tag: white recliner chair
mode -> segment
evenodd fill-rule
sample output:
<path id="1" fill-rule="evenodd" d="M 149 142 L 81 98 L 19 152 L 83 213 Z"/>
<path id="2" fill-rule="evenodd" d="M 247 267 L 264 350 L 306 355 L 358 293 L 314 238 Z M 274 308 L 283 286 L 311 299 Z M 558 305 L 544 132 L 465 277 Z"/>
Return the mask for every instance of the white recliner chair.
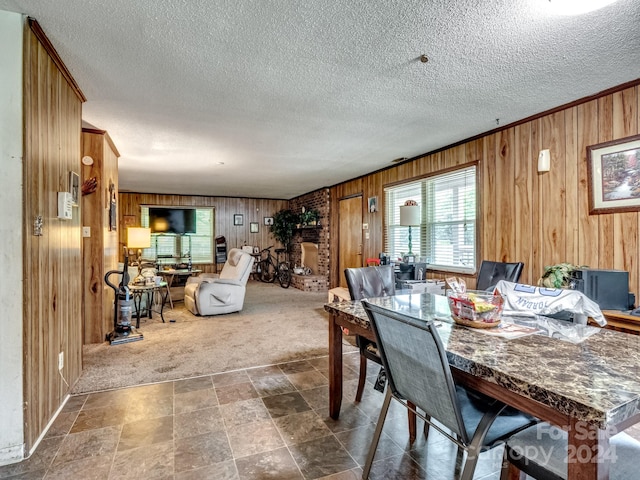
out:
<path id="1" fill-rule="evenodd" d="M 226 262 L 220 274 L 201 274 L 201 276 L 189 278 L 184 291 L 184 301 L 186 306 L 193 314 L 207 316 L 242 311 L 246 289 L 246 284 L 251 273 L 254 257 L 240 249 L 234 248 L 229 251 Z"/>

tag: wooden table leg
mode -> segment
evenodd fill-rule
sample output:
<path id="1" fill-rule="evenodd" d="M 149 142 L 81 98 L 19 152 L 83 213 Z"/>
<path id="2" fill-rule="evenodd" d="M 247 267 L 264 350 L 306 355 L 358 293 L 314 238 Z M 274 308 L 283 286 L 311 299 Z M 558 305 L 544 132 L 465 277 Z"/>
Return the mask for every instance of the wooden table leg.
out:
<path id="1" fill-rule="evenodd" d="M 569 479 L 609 479 L 609 459 L 608 454 L 609 442 L 605 432 L 597 428 L 597 426 L 573 419 L 572 417 L 568 437 L 568 469 L 567 473 Z"/>
<path id="2" fill-rule="evenodd" d="M 411 402 L 407 402 L 409 408 L 407 411 L 408 415 L 408 419 L 409 441 L 411 445 L 415 441 L 417 434 L 417 416 L 414 410 L 417 408 L 416 405 Z"/>
<path id="3" fill-rule="evenodd" d="M 340 327 L 337 323 L 334 315 L 330 315 L 329 324 L 329 413 L 331 418 L 337 420 L 339 416 L 341 405 L 343 384 L 342 383 L 342 372 L 343 368 L 342 355 L 342 331 Z"/>

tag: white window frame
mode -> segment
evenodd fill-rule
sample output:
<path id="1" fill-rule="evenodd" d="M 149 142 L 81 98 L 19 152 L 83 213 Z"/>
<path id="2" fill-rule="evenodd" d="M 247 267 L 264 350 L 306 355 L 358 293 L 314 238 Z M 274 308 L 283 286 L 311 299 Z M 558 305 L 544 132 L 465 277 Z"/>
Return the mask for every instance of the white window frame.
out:
<path id="1" fill-rule="evenodd" d="M 385 187 L 385 252 L 394 260 L 408 252 L 408 237 L 409 227 L 400 225 L 400 215 L 399 208 L 407 200 L 415 200 L 421 206 L 421 224 L 412 228 L 412 250 L 416 257 L 416 262 L 426 262 L 430 269 L 469 274 L 476 273 L 477 245 L 477 166 L 474 164 L 432 175 L 421 179 Z M 448 239 L 437 233 L 444 230 L 450 231 Z"/>

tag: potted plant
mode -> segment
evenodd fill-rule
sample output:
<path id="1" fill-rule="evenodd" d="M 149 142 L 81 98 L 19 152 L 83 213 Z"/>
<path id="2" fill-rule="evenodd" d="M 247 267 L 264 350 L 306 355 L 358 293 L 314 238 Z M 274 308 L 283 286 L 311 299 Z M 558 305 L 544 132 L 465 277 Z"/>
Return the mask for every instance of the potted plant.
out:
<path id="1" fill-rule="evenodd" d="M 299 221 L 299 216 L 289 209 L 284 209 L 275 213 L 273 217 L 273 223 L 270 227 L 270 231 L 276 240 L 280 242 L 288 251 L 292 237 L 293 238 L 295 226 Z"/>
<path id="2" fill-rule="evenodd" d="M 304 207 L 302 207 L 302 211 L 299 217 L 299 223 L 303 225 L 316 225 L 320 217 L 319 211 L 315 209 L 307 209 Z"/>
<path id="3" fill-rule="evenodd" d="M 544 267 L 544 272 L 538 281 L 538 285 L 550 288 L 569 288 L 572 280 L 572 272 L 577 269 L 587 267 L 585 266 L 577 266 L 570 263 L 561 263 Z"/>

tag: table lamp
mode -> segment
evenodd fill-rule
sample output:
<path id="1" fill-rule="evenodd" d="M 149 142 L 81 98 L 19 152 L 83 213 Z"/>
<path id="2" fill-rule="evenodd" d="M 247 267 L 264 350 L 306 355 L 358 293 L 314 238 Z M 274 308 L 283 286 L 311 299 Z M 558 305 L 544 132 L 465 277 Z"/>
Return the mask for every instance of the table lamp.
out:
<path id="1" fill-rule="evenodd" d="M 151 232 L 150 228 L 138 227 L 127 227 L 127 248 L 131 250 L 137 249 L 135 260 L 132 265 L 138 265 L 138 274 L 134 280 L 134 284 L 138 280 L 141 275 L 140 268 L 140 261 L 142 254 L 142 249 L 151 247 Z"/>
<path id="2" fill-rule="evenodd" d="M 402 206 L 400 206 L 400 226 L 409 226 L 408 245 L 409 251 L 406 255 L 414 255 L 412 252 L 412 232 L 411 227 L 420 225 L 420 206 L 413 201 L 409 200 Z"/>

